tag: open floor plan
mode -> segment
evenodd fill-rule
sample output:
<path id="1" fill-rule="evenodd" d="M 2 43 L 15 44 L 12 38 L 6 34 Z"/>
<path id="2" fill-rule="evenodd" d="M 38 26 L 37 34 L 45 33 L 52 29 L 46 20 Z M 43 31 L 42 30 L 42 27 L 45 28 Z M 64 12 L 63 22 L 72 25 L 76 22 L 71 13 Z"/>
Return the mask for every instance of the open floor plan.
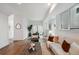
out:
<path id="1" fill-rule="evenodd" d="M 79 3 L 0 3 L 0 55 L 79 55 Z"/>

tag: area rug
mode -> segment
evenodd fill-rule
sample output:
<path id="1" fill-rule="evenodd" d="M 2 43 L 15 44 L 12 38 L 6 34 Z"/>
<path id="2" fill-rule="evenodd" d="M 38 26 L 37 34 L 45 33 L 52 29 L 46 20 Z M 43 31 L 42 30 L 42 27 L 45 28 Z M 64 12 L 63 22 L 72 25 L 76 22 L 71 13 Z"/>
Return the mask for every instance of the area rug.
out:
<path id="1" fill-rule="evenodd" d="M 25 48 L 21 54 L 22 55 L 42 55 L 42 53 L 41 46 L 39 42 L 35 42 L 36 46 L 35 45 L 36 50 L 30 53 L 28 50 L 30 45 L 31 44 L 27 43 Z"/>

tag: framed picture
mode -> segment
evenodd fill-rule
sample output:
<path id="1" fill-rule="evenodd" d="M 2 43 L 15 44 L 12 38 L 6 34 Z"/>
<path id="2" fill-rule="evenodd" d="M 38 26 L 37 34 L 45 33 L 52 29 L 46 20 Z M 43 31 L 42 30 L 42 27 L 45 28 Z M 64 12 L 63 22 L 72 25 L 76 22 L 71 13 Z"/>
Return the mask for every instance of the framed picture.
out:
<path id="1" fill-rule="evenodd" d="M 16 29 L 21 29 L 21 24 L 17 23 L 16 25 Z"/>

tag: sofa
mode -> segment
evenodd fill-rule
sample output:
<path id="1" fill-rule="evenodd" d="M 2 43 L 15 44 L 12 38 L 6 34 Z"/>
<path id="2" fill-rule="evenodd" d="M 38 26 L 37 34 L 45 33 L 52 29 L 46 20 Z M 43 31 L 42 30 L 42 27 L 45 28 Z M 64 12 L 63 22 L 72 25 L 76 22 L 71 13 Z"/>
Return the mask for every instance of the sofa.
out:
<path id="1" fill-rule="evenodd" d="M 48 40 L 46 41 L 47 47 L 47 48 L 51 49 L 52 53 L 53 51 L 55 55 L 79 55 L 79 45 L 75 42 L 70 43 L 70 42 L 66 40 L 70 45 L 69 50 L 68 52 L 67 50 L 67 52 L 63 50 L 62 46 L 63 42 L 65 39 L 61 40 L 60 38 L 58 41 L 59 42 L 52 41 L 54 42 L 52 42 Z"/>

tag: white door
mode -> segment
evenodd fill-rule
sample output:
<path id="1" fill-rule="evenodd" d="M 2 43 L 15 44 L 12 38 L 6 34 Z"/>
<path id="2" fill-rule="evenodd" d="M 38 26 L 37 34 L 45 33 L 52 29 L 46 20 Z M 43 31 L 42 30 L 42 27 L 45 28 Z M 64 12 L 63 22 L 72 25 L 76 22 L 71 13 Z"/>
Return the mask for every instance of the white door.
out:
<path id="1" fill-rule="evenodd" d="M 13 41 L 14 35 L 14 15 L 10 15 L 8 18 L 8 22 L 9 28 L 9 40 L 12 41 Z"/>

